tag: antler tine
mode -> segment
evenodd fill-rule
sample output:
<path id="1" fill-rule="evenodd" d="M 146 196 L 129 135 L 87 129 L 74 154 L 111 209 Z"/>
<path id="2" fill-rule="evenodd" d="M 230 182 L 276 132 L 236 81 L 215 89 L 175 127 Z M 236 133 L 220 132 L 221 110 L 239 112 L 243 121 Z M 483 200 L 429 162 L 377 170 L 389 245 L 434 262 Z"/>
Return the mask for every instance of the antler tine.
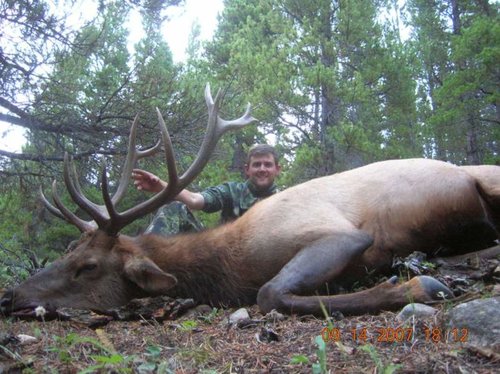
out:
<path id="1" fill-rule="evenodd" d="M 245 113 L 241 117 L 237 119 L 228 121 L 223 119 L 219 118 L 217 130 L 222 132 L 220 136 L 226 131 L 243 127 L 256 120 L 255 118 L 251 116 L 251 105 L 252 104 L 248 103 Z"/>
<path id="2" fill-rule="evenodd" d="M 110 200 L 103 194 L 108 211 L 112 219 L 113 223 L 107 231 L 112 234 L 116 234 L 120 228 L 124 227 L 138 218 L 152 212 L 172 199 L 180 192 L 179 181 L 171 139 L 160 111 L 157 107 L 157 112 L 161 135 L 162 142 L 164 146 L 165 156 L 169 177 L 168 184 L 166 188 L 149 199 L 121 213 L 116 212 Z M 107 177 L 103 174 L 103 179 Z M 103 187 L 105 183 L 103 180 Z"/>
<path id="3" fill-rule="evenodd" d="M 184 188 L 199 174 L 206 164 L 216 145 L 221 136 L 227 131 L 245 126 L 256 120 L 251 115 L 251 105 L 248 103 L 245 113 L 239 119 L 228 121 L 220 118 L 218 114 L 220 105 L 222 98 L 221 90 L 219 89 L 214 100 L 212 97 L 209 83 L 207 83 L 205 90 L 205 99 L 207 106 L 209 116 L 207 126 L 206 133 L 199 151 L 194 161 L 188 169 L 180 178 L 180 185 Z"/>
<path id="4" fill-rule="evenodd" d="M 98 227 L 112 235 L 118 234 L 119 230 L 137 218 L 153 211 L 158 207 L 162 205 L 165 200 L 171 199 L 171 195 L 175 196 L 178 192 L 178 180 L 172 144 L 164 121 L 159 110 L 157 110 L 159 119 L 162 139 L 154 146 L 148 149 L 140 151 L 135 149 L 137 125 L 137 116 L 131 128 L 128 152 L 118 187 L 113 197 L 110 196 L 105 161 L 103 164 L 101 178 L 101 189 L 105 205 L 98 205 L 86 198 L 77 179 L 77 173 L 71 157 L 66 153 L 64 159 L 64 180 L 69 193 L 75 203 L 92 217 L 94 221 L 84 221 L 77 217 L 63 205 L 57 195 L 57 191 L 53 188 L 55 207 L 42 195 L 42 200 L 51 213 L 77 226 L 82 232 L 91 230 Z M 145 202 L 122 213 L 117 212 L 115 205 L 122 198 L 126 188 L 133 168 L 138 159 L 152 155 L 161 147 L 162 142 L 165 146 L 165 153 L 167 165 L 169 172 L 169 188 Z M 152 202 L 154 205 L 149 206 Z"/>
<path id="5" fill-rule="evenodd" d="M 218 113 L 221 97 L 221 92 L 220 88 L 216 96 L 215 103 L 213 99 L 212 100 L 210 89 L 210 85 L 207 83 L 205 91 L 205 96 L 209 113 L 214 112 L 216 113 L 215 117 L 216 121 L 212 124 L 215 128 L 217 139 L 221 137 L 226 131 L 243 127 L 257 120 L 251 116 L 251 105 L 252 104 L 248 103 L 245 113 L 238 119 L 228 121 L 218 117 Z"/>
<path id="6" fill-rule="evenodd" d="M 106 226 L 101 228 L 111 235 L 116 235 L 122 226 L 118 226 L 119 220 L 119 215 L 116 210 L 114 204 L 113 200 L 110 196 L 109 191 L 107 176 L 107 170 L 105 160 L 103 160 L 103 163 L 101 175 L 101 189 L 104 202 L 109 215 L 109 219 L 106 223 Z"/>
<path id="7" fill-rule="evenodd" d="M 131 128 L 128 152 L 120 179 L 118 187 L 113 197 L 110 196 L 105 163 L 102 168 L 101 183 L 104 205 L 97 205 L 85 197 L 79 184 L 75 167 L 70 156 L 66 153 L 64 159 L 64 180 L 69 193 L 74 202 L 93 218 L 97 227 L 111 235 L 116 235 L 120 229 L 140 217 L 152 212 L 161 206 L 169 202 L 198 175 L 206 164 L 218 141 L 222 134 L 231 129 L 242 127 L 252 122 L 254 118 L 250 115 L 251 108 L 249 104 L 244 115 L 236 120 L 228 121 L 221 119 L 218 115 L 221 98 L 221 93 L 219 89 L 214 102 L 210 92 L 210 87 L 207 83 L 205 91 L 205 97 L 209 115 L 206 133 L 199 151 L 193 163 L 180 178 L 178 175 L 172 143 L 161 112 L 157 109 L 158 118 L 161 134 L 161 141 L 154 146 L 143 151 L 136 150 L 136 134 L 138 123 L 138 117 L 135 117 Z M 149 199 L 121 213 L 116 210 L 115 206 L 123 196 L 129 181 L 130 174 L 138 159 L 148 156 L 157 151 L 163 142 L 169 180 L 167 186 L 160 192 Z M 95 228 L 92 222 L 83 221 L 66 208 L 59 199 L 54 182 L 53 187 L 54 202 L 58 208 L 49 203 L 41 191 L 42 201 L 52 213 L 72 223 L 82 231 L 87 231 Z"/>
<path id="8" fill-rule="evenodd" d="M 56 204 L 57 208 L 52 205 L 44 195 L 42 187 L 39 188 L 40 197 L 43 203 L 50 213 L 76 226 L 81 232 L 85 232 L 90 231 L 96 228 L 95 222 L 91 221 L 86 221 L 78 217 L 72 212 L 67 208 L 63 204 L 57 192 L 55 179 L 52 184 L 52 194 L 55 205 Z"/>
<path id="9" fill-rule="evenodd" d="M 69 193 L 75 203 L 92 217 L 97 224 L 98 227 L 102 228 L 106 227 L 106 223 L 110 220 L 105 213 L 103 207 L 96 204 L 87 199 L 82 192 L 77 179 L 75 171 L 73 167 L 73 173 L 71 173 L 70 169 L 72 165 L 72 160 L 70 156 L 65 152 L 64 161 L 64 180 Z"/>
<path id="10" fill-rule="evenodd" d="M 210 155 L 213 151 L 219 138 L 228 130 L 241 127 L 255 120 L 250 114 L 251 107 L 248 106 L 243 116 L 236 120 L 232 121 L 226 121 L 221 119 L 218 115 L 221 98 L 221 92 L 219 89 L 214 102 L 210 92 L 210 86 L 207 84 L 205 91 L 205 98 L 208 109 L 209 116 L 206 133 L 199 151 L 193 163 L 181 177 L 178 177 L 172 143 L 165 124 L 160 112 L 157 110 L 162 139 L 164 145 L 166 161 L 169 175 L 169 180 L 166 188 L 151 198 L 128 210 L 122 213 L 110 212 L 118 223 L 116 227 L 123 227 L 137 218 L 144 215 L 152 212 L 168 202 L 173 200 L 177 194 L 189 184 L 201 171 L 208 161 Z M 112 227 L 116 230 L 115 226 Z"/>
<path id="11" fill-rule="evenodd" d="M 54 180 L 52 184 L 52 196 L 55 203 L 58 209 L 64 216 L 66 220 L 74 225 L 82 232 L 87 232 L 97 228 L 96 222 L 92 221 L 86 221 L 82 219 L 77 216 L 64 205 L 60 199 L 59 195 L 57 192 L 56 181 Z"/>
<path id="12" fill-rule="evenodd" d="M 122 172 L 118 186 L 113 196 L 112 201 L 116 206 L 123 197 L 127 189 L 132 171 L 139 159 L 152 155 L 160 149 L 161 145 L 161 141 L 159 141 L 151 148 L 144 150 L 136 150 L 136 136 L 138 124 L 138 115 L 136 115 L 133 122 L 130 130 L 127 156 L 122 169 Z"/>
<path id="13" fill-rule="evenodd" d="M 156 108 L 161 135 L 161 138 L 164 145 L 165 156 L 167 167 L 169 181 L 168 184 L 172 185 L 172 189 L 177 186 L 179 179 L 178 180 L 177 166 L 175 160 L 175 156 L 174 152 L 173 147 L 169 133 L 163 118 L 159 109 Z"/>
<path id="14" fill-rule="evenodd" d="M 47 209 L 51 213 L 57 217 L 67 221 L 69 222 L 69 221 L 59 209 L 53 206 L 45 196 L 43 192 L 43 190 L 41 186 L 40 186 L 39 190 L 40 198 L 42 202 Z M 54 186 L 53 189 L 54 191 Z"/>

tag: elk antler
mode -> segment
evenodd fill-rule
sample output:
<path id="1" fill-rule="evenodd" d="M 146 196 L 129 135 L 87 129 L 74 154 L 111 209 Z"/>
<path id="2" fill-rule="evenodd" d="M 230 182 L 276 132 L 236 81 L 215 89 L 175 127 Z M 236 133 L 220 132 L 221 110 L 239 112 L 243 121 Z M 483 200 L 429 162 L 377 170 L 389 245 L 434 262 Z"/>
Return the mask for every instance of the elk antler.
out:
<path id="1" fill-rule="evenodd" d="M 92 213 L 79 204 L 78 205 L 93 217 L 95 220 L 86 221 L 80 218 L 67 208 L 63 204 L 58 194 L 55 179 L 52 185 L 52 195 L 56 208 L 51 204 L 45 196 L 40 186 L 40 192 L 41 200 L 49 211 L 56 216 L 63 219 L 76 226 L 81 232 L 92 231 L 105 222 L 98 218 L 106 214 L 105 206 L 96 204 L 87 199 L 83 194 L 80 186 L 76 177 L 76 171 L 71 159 L 66 153 L 64 159 L 64 178 L 70 194 L 75 202 L 83 200 L 85 205 L 91 207 Z M 115 205 L 123 198 L 130 180 L 129 176 L 139 159 L 152 155 L 158 151 L 161 147 L 160 141 L 154 146 L 145 150 L 136 150 L 136 136 L 138 125 L 138 117 L 136 114 L 130 130 L 127 154 L 123 167 L 122 175 L 115 193 L 112 200 Z"/>
<path id="2" fill-rule="evenodd" d="M 154 211 L 163 205 L 173 200 L 177 194 L 193 181 L 205 166 L 219 139 L 226 131 L 242 127 L 256 120 L 250 115 L 251 107 L 249 103 L 246 110 L 240 118 L 229 121 L 221 119 L 218 114 L 221 100 L 221 91 L 219 90 L 213 101 L 208 83 L 205 90 L 205 98 L 208 109 L 208 122 L 205 136 L 197 156 L 186 172 L 179 177 L 177 171 L 172 144 L 164 121 L 159 110 L 157 112 L 168 171 L 168 184 L 163 190 L 149 199 L 123 212 L 117 212 L 115 206 L 123 196 L 135 163 L 138 159 L 152 154 L 158 147 L 160 142 L 152 148 L 144 151 L 136 151 L 135 143 L 137 116 L 131 128 L 128 154 L 118 188 L 114 195 L 110 198 L 106 172 L 106 168 L 104 165 L 101 177 L 101 183 L 104 205 L 97 205 L 85 197 L 77 181 L 76 171 L 69 156 L 65 155 L 64 170 L 64 179 L 68 190 L 74 202 L 91 216 L 95 222 L 82 220 L 75 215 L 62 204 L 58 196 L 54 180 L 53 187 L 54 202 L 57 208 L 50 204 L 41 192 L 42 199 L 49 211 L 57 216 L 65 219 L 79 228 L 82 232 L 92 230 L 98 227 L 111 235 L 115 235 L 124 227 L 138 218 Z"/>

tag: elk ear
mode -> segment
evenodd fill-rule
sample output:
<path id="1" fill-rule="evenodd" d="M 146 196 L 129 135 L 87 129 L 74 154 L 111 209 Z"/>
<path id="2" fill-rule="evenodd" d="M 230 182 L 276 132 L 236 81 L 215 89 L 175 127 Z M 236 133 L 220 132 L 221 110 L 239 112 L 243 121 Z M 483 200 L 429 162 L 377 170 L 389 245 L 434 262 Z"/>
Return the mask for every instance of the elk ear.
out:
<path id="1" fill-rule="evenodd" d="M 151 260 L 145 257 L 135 257 L 126 262 L 124 270 L 127 278 L 136 284 L 145 291 L 152 294 L 160 294 L 164 293 L 176 285 L 177 280 L 174 276 L 164 272 Z"/>

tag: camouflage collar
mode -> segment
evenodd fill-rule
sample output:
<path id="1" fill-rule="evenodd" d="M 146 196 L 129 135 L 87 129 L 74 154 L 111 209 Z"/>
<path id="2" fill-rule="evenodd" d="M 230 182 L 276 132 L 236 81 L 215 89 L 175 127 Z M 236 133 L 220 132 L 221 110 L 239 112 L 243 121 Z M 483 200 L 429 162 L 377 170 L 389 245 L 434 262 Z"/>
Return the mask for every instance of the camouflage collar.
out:
<path id="1" fill-rule="evenodd" d="M 273 183 L 268 189 L 263 190 L 257 189 L 255 185 L 249 180 L 246 180 L 246 185 L 251 192 L 255 197 L 267 197 L 277 192 L 278 192 L 277 186 Z"/>

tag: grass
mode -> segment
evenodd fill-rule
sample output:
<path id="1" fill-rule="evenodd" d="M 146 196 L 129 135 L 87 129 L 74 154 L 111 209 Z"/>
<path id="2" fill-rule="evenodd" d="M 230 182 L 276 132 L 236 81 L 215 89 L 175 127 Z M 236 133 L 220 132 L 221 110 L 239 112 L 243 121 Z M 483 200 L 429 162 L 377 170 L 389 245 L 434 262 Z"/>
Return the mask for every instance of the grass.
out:
<path id="1" fill-rule="evenodd" d="M 370 344 L 367 344 L 360 347 L 360 350 L 367 352 L 372 360 L 375 364 L 377 369 L 377 373 L 384 374 L 393 374 L 399 369 L 403 367 L 403 365 L 399 364 L 388 363 L 384 363 L 381 357 L 374 346 Z"/>
<path id="2" fill-rule="evenodd" d="M 15 335 L 26 334 L 39 338 L 35 344 L 23 346 L 15 343 L 4 343 L 4 348 L 0 347 L 0 355 L 11 363 L 19 363 L 20 370 L 27 374 L 68 372 L 77 373 L 100 372 L 133 373 L 203 373 L 264 372 L 269 371 L 301 373 L 368 372 L 393 373 L 401 369 L 408 373 L 417 370 L 442 373 L 456 371 L 461 368 L 471 372 L 490 369 L 495 366 L 491 359 L 464 351 L 450 356 L 453 346 L 426 340 L 423 330 L 425 326 L 420 324 L 415 329 L 415 341 L 376 342 L 378 328 L 394 328 L 395 314 L 387 312 L 377 316 L 348 317 L 338 321 L 294 316 L 279 320 L 265 320 L 256 306 L 249 308 L 251 317 L 261 322 L 246 328 L 229 327 L 226 317 L 233 311 L 221 309 L 204 318 L 187 317 L 171 321 L 140 320 L 123 322 L 114 321 L 99 329 L 92 330 L 74 321 L 50 321 L 45 323 L 0 319 L 0 331 Z M 342 334 L 338 341 L 321 342 L 321 331 L 327 325 L 332 329 L 339 330 Z M 266 342 L 259 341 L 256 336 L 263 327 L 270 327 L 278 336 L 278 341 Z M 368 339 L 364 341 L 352 337 L 352 329 L 368 331 Z"/>
<path id="3" fill-rule="evenodd" d="M 67 367 L 74 361 L 79 359 L 83 355 L 87 360 L 93 363 L 78 372 L 80 374 L 94 373 L 102 370 L 113 371 L 119 373 L 133 373 L 132 364 L 135 358 L 134 356 L 124 355 L 117 353 L 107 340 L 102 337 L 99 339 L 79 335 L 75 333 L 71 333 L 63 337 L 55 337 L 55 345 L 49 346 L 47 351 L 54 353 L 58 356 L 60 364 Z"/>
<path id="4" fill-rule="evenodd" d="M 318 358 L 318 362 L 313 364 L 312 367 L 312 373 L 315 374 L 323 374 L 327 373 L 327 363 L 326 344 L 322 336 L 321 337 L 320 335 L 315 337 L 315 342 L 318 348 L 316 352 L 317 358 Z"/>

